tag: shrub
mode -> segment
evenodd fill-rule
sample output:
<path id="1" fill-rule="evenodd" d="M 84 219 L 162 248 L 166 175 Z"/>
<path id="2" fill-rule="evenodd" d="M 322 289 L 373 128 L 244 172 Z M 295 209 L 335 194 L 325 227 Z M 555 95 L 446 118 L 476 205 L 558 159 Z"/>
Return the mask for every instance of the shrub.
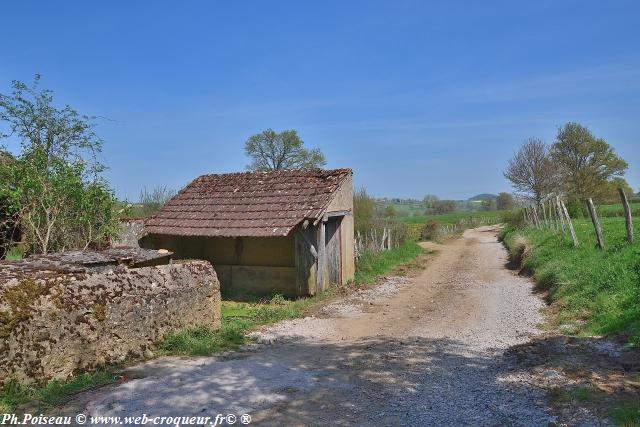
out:
<path id="1" fill-rule="evenodd" d="M 119 225 L 114 213 L 115 198 L 111 189 L 100 175 L 106 167 L 98 161 L 103 141 L 96 135 L 94 118 L 82 115 L 68 105 L 59 108 L 54 104 L 52 91 L 38 88 L 40 76 L 36 74 L 32 86 L 15 80 L 12 84 L 13 91 L 10 95 L 0 94 L 0 127 L 20 141 L 20 152 L 16 157 L 3 152 L 0 156 L 0 199 L 2 203 L 2 217 L 17 218 L 21 236 L 8 236 L 15 244 L 18 237 L 23 242 L 27 253 L 44 253 L 75 248 L 99 247 L 108 243 L 109 238 L 117 234 Z"/>
<path id="2" fill-rule="evenodd" d="M 567 203 L 567 210 L 571 218 L 585 218 L 588 214 L 587 209 L 585 203 L 578 200 L 573 200 Z"/>
<path id="3" fill-rule="evenodd" d="M 522 228 L 525 224 L 524 215 L 522 209 L 511 210 L 507 211 L 502 214 L 501 221 L 508 226 L 514 228 Z"/>
<path id="4" fill-rule="evenodd" d="M 442 229 L 441 225 L 438 221 L 432 220 L 428 220 L 423 226 L 421 232 L 421 239 L 424 240 L 438 241 L 442 236 Z"/>

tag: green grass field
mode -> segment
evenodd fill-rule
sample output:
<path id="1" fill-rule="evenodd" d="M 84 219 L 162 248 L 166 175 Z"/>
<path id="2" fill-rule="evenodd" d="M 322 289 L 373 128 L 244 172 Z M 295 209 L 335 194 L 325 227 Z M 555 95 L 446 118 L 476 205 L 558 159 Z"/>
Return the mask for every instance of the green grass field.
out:
<path id="1" fill-rule="evenodd" d="M 640 220 L 637 216 L 634 224 L 636 240 L 631 246 L 626 240 L 624 219 L 619 217 L 600 218 L 605 240 L 605 250 L 597 250 L 594 229 L 590 219 L 582 218 L 573 221 L 580 244 L 579 248 L 573 248 L 569 235 L 561 235 L 548 230 L 524 229 L 507 229 L 503 234 L 512 255 L 518 258 L 524 250 L 528 252 L 523 261 L 523 267 L 533 271 L 535 279 L 543 289 L 547 289 L 549 297 L 557 309 L 556 326 L 564 325 L 564 329 L 570 333 L 589 335 L 604 335 L 615 334 L 623 337 L 636 346 L 640 345 Z M 526 249 L 520 237 L 524 237 L 528 244 Z"/>
<path id="2" fill-rule="evenodd" d="M 376 201 L 376 208 L 381 212 L 383 212 L 386 206 L 393 206 L 396 213 L 396 218 L 400 219 L 415 216 L 420 216 L 424 214 L 425 208 L 424 203 L 420 202 L 410 203 L 408 202 L 400 203 L 389 201 Z"/>
<path id="3" fill-rule="evenodd" d="M 494 221 L 497 223 L 501 222 L 504 211 L 460 211 L 447 214 L 437 215 L 423 215 L 404 218 L 400 218 L 401 221 L 410 224 L 422 224 L 430 220 L 434 220 L 439 222 L 443 225 L 450 225 L 458 223 L 465 220 L 485 220 Z"/>
<path id="4" fill-rule="evenodd" d="M 623 208 L 621 204 L 612 204 L 608 205 L 603 205 L 598 207 L 597 210 L 600 215 L 607 216 L 623 216 L 624 212 Z M 630 203 L 630 208 L 635 216 L 640 216 L 640 202 Z"/>

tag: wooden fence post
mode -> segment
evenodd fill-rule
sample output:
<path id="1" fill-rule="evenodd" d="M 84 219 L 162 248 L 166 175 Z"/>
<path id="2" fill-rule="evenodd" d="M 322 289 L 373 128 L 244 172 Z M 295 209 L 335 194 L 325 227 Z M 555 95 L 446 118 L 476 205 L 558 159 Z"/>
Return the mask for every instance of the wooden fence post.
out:
<path id="1" fill-rule="evenodd" d="M 541 208 L 544 220 L 544 223 L 547 228 L 549 225 L 549 220 L 548 222 L 546 211 L 544 202 L 540 202 L 539 204 Z"/>
<path id="2" fill-rule="evenodd" d="M 605 245 L 604 244 L 604 239 L 602 234 L 602 230 L 597 215 L 593 202 L 591 198 L 588 198 L 587 201 L 588 210 L 594 226 L 598 245 L 600 249 L 604 249 Z"/>
<path id="3" fill-rule="evenodd" d="M 563 212 L 563 205 L 559 197 L 560 196 L 556 196 L 555 201 L 555 206 L 557 215 L 560 219 L 560 223 L 562 232 L 563 234 L 566 232 L 565 227 L 565 216 Z"/>
<path id="4" fill-rule="evenodd" d="M 540 229 L 541 227 L 541 226 L 537 211 L 537 207 L 534 205 L 531 206 L 531 207 L 533 214 L 535 224 L 537 229 Z"/>
<path id="5" fill-rule="evenodd" d="M 627 239 L 629 243 L 633 243 L 633 227 L 631 210 L 629 204 L 627 197 L 623 188 L 618 189 L 622 202 L 625 216 L 626 228 Z"/>
<path id="6" fill-rule="evenodd" d="M 553 202 L 551 197 L 548 202 L 549 208 L 549 215 L 550 221 L 554 231 L 558 232 L 558 221 L 557 212 L 554 208 Z"/>
<path id="7" fill-rule="evenodd" d="M 579 242 L 572 222 L 567 209 L 563 202 L 561 201 L 560 200 L 561 207 L 567 222 L 570 232 L 574 246 L 575 247 L 579 246 Z"/>

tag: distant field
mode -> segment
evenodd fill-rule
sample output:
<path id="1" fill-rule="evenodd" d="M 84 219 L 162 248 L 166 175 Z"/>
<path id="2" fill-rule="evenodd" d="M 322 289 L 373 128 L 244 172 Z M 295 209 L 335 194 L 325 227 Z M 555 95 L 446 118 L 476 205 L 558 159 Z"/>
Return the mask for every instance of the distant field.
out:
<path id="1" fill-rule="evenodd" d="M 425 210 L 425 205 L 421 202 L 410 203 L 406 202 L 404 203 L 400 203 L 389 201 L 376 201 L 376 206 L 379 211 L 384 211 L 385 206 L 393 206 L 396 212 L 396 216 L 402 219 L 407 217 L 418 216 L 423 215 Z"/>
<path id="2" fill-rule="evenodd" d="M 399 219 L 402 221 L 409 224 L 422 224 L 430 220 L 435 220 L 444 225 L 448 225 L 455 224 L 463 220 L 469 220 L 473 219 L 480 220 L 488 220 L 495 221 L 496 223 L 500 222 L 504 211 L 461 211 L 448 214 L 436 215 L 423 215 Z"/>
<path id="3" fill-rule="evenodd" d="M 624 211 L 623 210 L 622 204 L 612 204 L 610 205 L 604 205 L 597 207 L 598 213 L 608 216 L 616 215 L 619 216 L 623 216 Z M 640 216 L 640 202 L 633 202 L 635 203 L 630 203 L 630 207 L 635 217 L 636 216 Z"/>

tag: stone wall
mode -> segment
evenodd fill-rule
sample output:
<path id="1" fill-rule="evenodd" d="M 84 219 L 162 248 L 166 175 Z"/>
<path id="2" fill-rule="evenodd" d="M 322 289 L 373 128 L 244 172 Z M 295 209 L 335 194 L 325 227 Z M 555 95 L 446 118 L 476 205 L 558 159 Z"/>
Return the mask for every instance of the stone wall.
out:
<path id="1" fill-rule="evenodd" d="M 149 267 L 131 268 L 121 265 L 106 271 L 94 272 L 80 268 L 54 271 L 37 269 L 4 280 L 0 285 L 0 379 L 16 378 L 21 381 L 43 383 L 53 379 L 63 380 L 75 373 L 90 370 L 103 365 L 121 362 L 130 357 L 142 358 L 151 356 L 155 345 L 169 332 L 189 326 L 200 325 L 216 328 L 220 325 L 220 297 L 218 280 L 211 264 L 204 260 Z"/>
<path id="2" fill-rule="evenodd" d="M 120 232 L 117 238 L 112 243 L 113 246 L 122 246 L 137 247 L 139 246 L 138 241 L 142 236 L 144 231 L 144 220 L 140 219 L 128 219 L 126 220 L 121 220 L 120 225 Z"/>

